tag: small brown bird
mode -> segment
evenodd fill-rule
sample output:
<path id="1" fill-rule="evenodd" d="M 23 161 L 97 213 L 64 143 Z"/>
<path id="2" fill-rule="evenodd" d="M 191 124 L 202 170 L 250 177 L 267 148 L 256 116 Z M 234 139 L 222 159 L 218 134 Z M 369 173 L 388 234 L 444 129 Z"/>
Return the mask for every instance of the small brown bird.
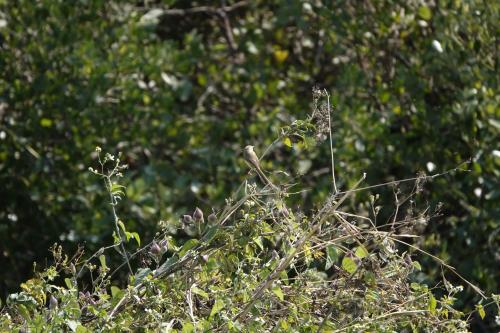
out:
<path id="1" fill-rule="evenodd" d="M 254 150 L 254 146 L 250 145 L 247 145 L 244 149 L 244 157 L 245 159 L 256 172 L 259 177 L 264 184 L 264 185 L 268 185 L 272 187 L 274 189 L 278 189 L 267 177 L 261 169 L 259 160 Z"/>

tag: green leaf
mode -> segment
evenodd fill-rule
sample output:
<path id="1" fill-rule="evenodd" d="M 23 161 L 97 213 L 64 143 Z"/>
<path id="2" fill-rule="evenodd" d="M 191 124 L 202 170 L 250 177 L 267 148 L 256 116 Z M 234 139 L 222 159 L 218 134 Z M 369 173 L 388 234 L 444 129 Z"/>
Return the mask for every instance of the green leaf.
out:
<path id="1" fill-rule="evenodd" d="M 73 281 L 72 283 L 71 279 L 67 278 L 64 279 L 66 285 L 68 289 L 73 289 Z"/>
<path id="2" fill-rule="evenodd" d="M 152 272 L 151 269 L 147 268 L 140 268 L 134 276 L 134 286 L 136 286 L 138 285 Z"/>
<path id="3" fill-rule="evenodd" d="M 347 256 L 345 256 L 342 261 L 342 268 L 351 274 L 355 272 L 357 268 L 357 266 L 355 262 L 351 257 Z"/>
<path id="4" fill-rule="evenodd" d="M 482 305 L 483 304 L 476 304 L 475 307 L 478 312 L 479 316 L 480 314 L 481 319 L 483 319 L 483 321 L 486 315 L 484 308 Z"/>
<path id="5" fill-rule="evenodd" d="M 220 300 L 216 300 L 212 308 L 210 315 L 210 317 L 212 317 L 216 314 L 220 312 L 220 310 L 222 310 L 224 306 L 224 302 Z"/>
<path id="6" fill-rule="evenodd" d="M 263 242 L 262 241 L 262 237 L 258 236 L 259 237 L 254 237 L 253 239 L 254 243 L 258 245 L 261 250 L 264 250 Z"/>
<path id="7" fill-rule="evenodd" d="M 107 269 L 106 260 L 106 259 L 105 255 L 100 255 L 99 258 L 100 264 L 101 262 L 101 267 L 105 270 Z"/>
<path id="8" fill-rule="evenodd" d="M 114 230 L 112 235 L 113 237 L 114 244 L 117 245 L 121 242 L 121 238 L 119 237 L 115 231 Z M 117 247 L 116 245 L 114 248 L 114 249 L 119 252 L 120 252 Z"/>
<path id="9" fill-rule="evenodd" d="M 115 286 L 111 286 L 111 294 L 113 299 L 117 299 L 122 297 L 124 293 L 124 291 L 118 287 Z"/>
<path id="10" fill-rule="evenodd" d="M 338 260 L 339 259 L 339 255 L 337 250 L 335 246 L 331 245 L 328 245 L 326 249 L 326 257 L 325 270 L 327 270 L 333 266 Z"/>
<path id="11" fill-rule="evenodd" d="M 155 275 L 156 276 L 160 275 L 167 271 L 171 267 L 178 262 L 179 258 L 177 255 L 175 255 L 169 258 L 156 270 Z"/>
<path id="12" fill-rule="evenodd" d="M 379 94 L 379 98 L 381 102 L 381 103 L 385 103 L 388 102 L 391 96 L 389 92 L 385 91 Z"/>
<path id="13" fill-rule="evenodd" d="M 124 234 L 127 234 L 127 232 L 126 228 L 124 224 L 120 219 L 118 222 L 118 224 Z"/>
<path id="14" fill-rule="evenodd" d="M 81 325 L 78 325 L 76 329 L 76 333 L 89 333 L 92 332 L 88 330 L 88 329 Z"/>
<path id="15" fill-rule="evenodd" d="M 31 320 L 31 317 L 29 312 L 25 305 L 21 304 L 19 304 L 18 303 L 17 308 L 21 316 L 28 322 L 32 321 Z"/>
<path id="16" fill-rule="evenodd" d="M 416 270 L 421 271 L 422 269 L 420 263 L 418 261 L 414 261 L 413 260 L 412 265 Z"/>
<path id="17" fill-rule="evenodd" d="M 280 278 L 283 283 L 287 285 L 289 284 L 288 275 L 286 271 L 287 270 L 282 270 L 280 274 Z"/>
<path id="18" fill-rule="evenodd" d="M 206 299 L 210 298 L 209 297 L 208 293 L 201 289 L 195 286 L 191 288 L 192 293 L 196 294 Z"/>
<path id="19" fill-rule="evenodd" d="M 285 137 L 283 140 L 283 142 L 286 146 L 291 148 L 292 147 L 292 143 L 289 137 Z"/>
<path id="20" fill-rule="evenodd" d="M 135 239 L 139 247 L 141 244 L 141 242 L 139 234 L 136 232 L 131 232 L 130 234 L 131 238 Z"/>
<path id="21" fill-rule="evenodd" d="M 196 239 L 190 239 L 183 245 L 179 253 L 180 258 L 181 257 L 184 256 L 187 252 L 196 246 L 200 242 Z"/>
<path id="22" fill-rule="evenodd" d="M 120 196 L 125 194 L 123 190 L 121 190 L 125 188 L 126 187 L 117 183 L 113 183 L 111 186 L 111 192 L 115 195 L 120 195 Z"/>
<path id="23" fill-rule="evenodd" d="M 427 21 L 431 19 L 432 17 L 432 13 L 429 7 L 425 6 L 420 6 L 418 10 L 418 15 L 423 19 Z"/>
<path id="24" fill-rule="evenodd" d="M 375 286 L 377 281 L 374 273 L 370 271 L 366 271 L 363 276 L 365 283 L 371 286 Z"/>
<path id="25" fill-rule="evenodd" d="M 219 225 L 215 225 L 208 228 L 202 239 L 203 242 L 208 243 L 212 241 L 217 234 L 218 230 L 219 232 L 220 227 Z"/>
<path id="26" fill-rule="evenodd" d="M 50 119 L 46 118 L 42 118 L 40 121 L 40 125 L 43 127 L 51 127 L 53 123 L 54 122 Z"/>
<path id="27" fill-rule="evenodd" d="M 430 294 L 429 292 L 429 301 L 428 308 L 431 313 L 431 314 L 435 314 L 436 311 L 437 301 L 431 292 Z"/>
<path id="28" fill-rule="evenodd" d="M 369 253 L 368 252 L 366 248 L 362 245 L 361 245 L 356 248 L 355 253 L 356 257 L 360 258 L 361 259 L 367 257 Z"/>
<path id="29" fill-rule="evenodd" d="M 193 324 L 189 322 L 187 322 L 183 324 L 182 329 L 182 333 L 191 333 L 195 331 L 195 328 Z"/>
<path id="30" fill-rule="evenodd" d="M 279 286 L 275 286 L 272 288 L 272 292 L 282 301 L 284 301 L 284 295 L 280 287 Z"/>

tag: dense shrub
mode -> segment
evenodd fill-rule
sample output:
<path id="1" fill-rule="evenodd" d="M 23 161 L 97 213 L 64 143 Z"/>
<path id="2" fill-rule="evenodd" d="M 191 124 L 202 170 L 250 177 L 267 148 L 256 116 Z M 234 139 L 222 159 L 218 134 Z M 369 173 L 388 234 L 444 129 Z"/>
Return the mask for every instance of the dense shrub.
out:
<path id="1" fill-rule="evenodd" d="M 364 187 L 365 175 L 347 191 L 340 192 L 337 188 L 332 154 L 332 194 L 315 209 L 308 211 L 299 206 L 292 209 L 288 203 L 301 193 L 293 191 L 298 181 L 273 183 L 261 168 L 258 157 L 246 149 L 245 158 L 262 183 L 257 185 L 246 179 L 219 211 L 203 212 L 198 206 L 191 215 L 184 215 L 180 221 L 159 221 L 160 231 L 150 243 L 129 254 L 124 245 L 132 241 L 141 247 L 141 239 L 138 233 L 129 230 L 118 214 L 119 204 L 125 194 L 125 187 L 119 183 L 127 166 L 120 161 L 121 155 L 101 154 L 101 147 L 96 147 L 98 165 L 88 170 L 101 179 L 108 193 L 114 224 L 113 245 L 104 247 L 89 257 L 85 257 L 83 247 L 71 258 L 65 255 L 60 244 L 52 247 L 54 263 L 21 285 L 22 292 L 9 295 L 0 320 L 1 330 L 20 331 L 139 331 L 194 332 L 198 331 L 263 332 L 355 332 L 364 331 L 389 332 L 468 332 L 467 315 L 455 309 L 456 296 L 464 287 L 451 284 L 445 276 L 454 275 L 486 300 L 486 296 L 443 261 L 418 248 L 413 244 L 423 226 L 438 213 L 420 209 L 418 198 L 426 183 L 444 175 L 437 174 Z M 281 130 L 281 135 L 266 151 L 277 149 L 276 141 L 292 145 L 290 138 L 296 138 L 294 145 L 312 144 L 331 136 L 329 95 L 315 90 L 316 99 L 324 97 L 329 101 L 315 109 L 309 121 L 297 121 Z M 344 204 L 349 200 L 359 200 L 358 192 L 384 186 L 392 186 L 395 194 L 395 209 L 392 220 L 386 224 L 377 223 L 380 207 L 375 196 L 370 198 L 371 213 L 350 212 Z M 430 287 L 422 281 L 421 265 L 416 259 L 428 254 L 443 271 L 442 285 Z M 123 288 L 114 278 L 120 269 L 128 273 L 128 284 Z M 122 265 L 110 266 L 108 258 L 113 249 L 120 254 Z M 481 317 L 485 316 L 483 305 L 478 303 L 476 310 Z M 412 190 L 405 194 L 403 183 L 412 183 Z M 188 238 L 179 242 L 178 233 L 182 231 Z M 498 296 L 493 295 L 493 301 L 500 308 Z M 398 218 L 400 209 L 405 214 L 403 219 Z"/>

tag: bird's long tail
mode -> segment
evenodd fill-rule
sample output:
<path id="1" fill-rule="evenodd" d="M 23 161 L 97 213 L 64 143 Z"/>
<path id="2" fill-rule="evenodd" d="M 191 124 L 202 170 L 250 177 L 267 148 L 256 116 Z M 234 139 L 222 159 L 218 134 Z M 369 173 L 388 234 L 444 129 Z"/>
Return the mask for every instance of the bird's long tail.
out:
<path id="1" fill-rule="evenodd" d="M 269 179 L 260 168 L 256 168 L 255 170 L 257 173 L 257 174 L 264 185 L 268 185 L 275 190 L 276 190 L 280 189 L 269 180 Z"/>

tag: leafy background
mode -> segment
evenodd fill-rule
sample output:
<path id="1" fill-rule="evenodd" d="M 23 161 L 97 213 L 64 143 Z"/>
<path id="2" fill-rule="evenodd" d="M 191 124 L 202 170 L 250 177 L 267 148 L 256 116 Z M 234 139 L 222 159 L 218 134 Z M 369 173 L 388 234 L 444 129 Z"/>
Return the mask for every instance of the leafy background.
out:
<path id="1" fill-rule="evenodd" d="M 131 170 L 126 174 L 127 196 L 119 214 L 128 227 L 150 240 L 160 219 L 175 225 L 180 216 L 196 205 L 208 210 L 217 208 L 247 174 L 240 149 L 251 142 L 261 154 L 277 135 L 280 128 L 311 113 L 313 86 L 324 88 L 332 94 L 334 142 L 339 187 L 345 189 L 367 171 L 367 185 L 414 176 L 420 170 L 431 174 L 451 169 L 470 159 L 469 172 L 453 172 L 427 185 L 426 204 L 433 208 L 442 203 L 442 214 L 426 224 L 420 245 L 455 266 L 461 274 L 489 292 L 498 292 L 500 196 L 498 184 L 500 173 L 498 67 L 498 35 L 499 5 L 492 1 L 253 1 L 53 1 L 0 1 L 0 231 L 0 258 L 2 299 L 33 273 L 33 260 L 43 266 L 51 243 L 61 242 L 68 251 L 83 243 L 91 251 L 111 242 L 112 222 L 100 186 L 86 168 L 93 163 L 95 145 L 114 151 L 122 151 Z M 299 205 L 312 208 L 328 195 L 331 186 L 329 175 L 329 148 L 327 142 L 313 150 L 303 145 L 281 145 L 265 158 L 264 169 L 287 172 L 293 180 L 300 175 L 304 192 Z M 393 211 L 393 193 L 390 188 L 373 190 L 380 194 L 381 222 Z M 470 309 L 477 300 L 467 289 L 463 299 L 463 309 Z M 428 261 L 429 282 L 442 273 Z M 485 323 L 475 320 L 476 330 L 486 329 Z M 272 177 L 285 181 L 280 173 Z"/>

